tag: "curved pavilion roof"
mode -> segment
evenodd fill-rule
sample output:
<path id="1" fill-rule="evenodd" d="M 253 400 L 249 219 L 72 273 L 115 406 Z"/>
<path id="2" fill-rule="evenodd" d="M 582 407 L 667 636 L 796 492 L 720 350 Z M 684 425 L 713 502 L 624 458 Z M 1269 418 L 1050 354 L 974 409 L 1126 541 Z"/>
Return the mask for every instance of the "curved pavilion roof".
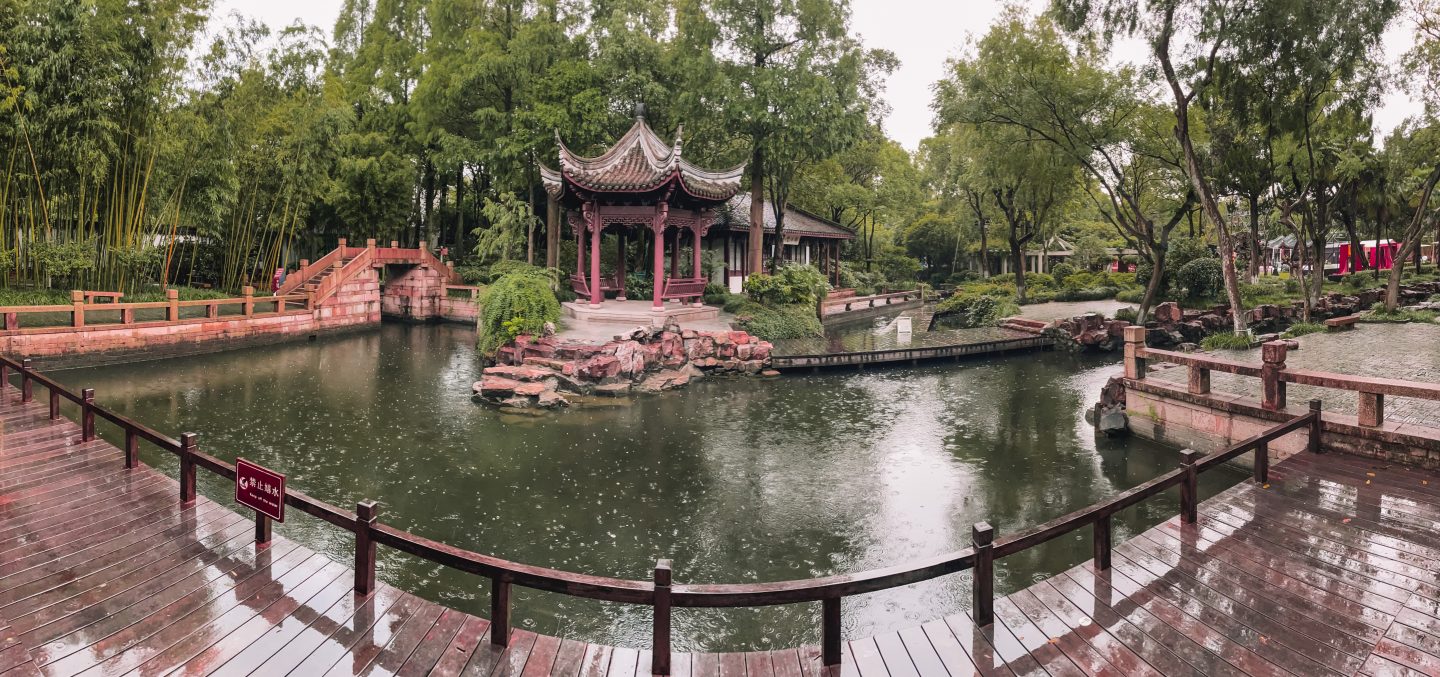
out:
<path id="1" fill-rule="evenodd" d="M 540 164 L 541 177 L 547 191 L 558 199 L 575 190 L 597 193 L 648 193 L 658 191 L 674 183 L 695 201 L 720 203 L 734 196 L 739 190 L 745 164 L 723 171 L 709 171 L 696 166 L 682 157 L 681 128 L 677 127 L 673 144 L 666 143 L 652 130 L 643 117 L 637 116 L 634 125 L 604 153 L 595 157 L 582 157 L 571 151 L 557 135 L 560 168 L 556 170 Z"/>

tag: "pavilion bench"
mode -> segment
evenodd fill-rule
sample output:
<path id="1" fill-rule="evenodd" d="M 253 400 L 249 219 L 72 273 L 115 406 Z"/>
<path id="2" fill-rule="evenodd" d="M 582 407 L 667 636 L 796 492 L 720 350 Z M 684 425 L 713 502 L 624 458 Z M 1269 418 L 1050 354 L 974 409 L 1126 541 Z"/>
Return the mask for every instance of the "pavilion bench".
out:
<path id="1" fill-rule="evenodd" d="M 661 299 L 671 299 L 698 298 L 702 296 L 707 282 L 707 278 L 672 278 L 664 281 Z"/>
<path id="2" fill-rule="evenodd" d="M 590 296 L 588 278 L 580 275 L 572 274 L 570 279 L 573 291 L 582 299 L 586 299 Z M 600 288 L 602 295 L 607 292 L 612 292 L 623 293 L 624 289 L 623 285 L 616 275 L 609 277 L 602 277 Z"/>
<path id="3" fill-rule="evenodd" d="M 1328 319 L 1323 322 L 1328 331 L 1339 331 L 1352 328 L 1359 319 L 1358 315 L 1352 315 Z"/>

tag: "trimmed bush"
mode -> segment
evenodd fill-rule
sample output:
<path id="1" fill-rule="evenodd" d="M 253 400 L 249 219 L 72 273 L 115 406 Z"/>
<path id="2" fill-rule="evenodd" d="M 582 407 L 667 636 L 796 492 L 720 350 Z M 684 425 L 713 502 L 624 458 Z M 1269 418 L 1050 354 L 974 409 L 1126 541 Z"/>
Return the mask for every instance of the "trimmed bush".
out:
<path id="1" fill-rule="evenodd" d="M 1115 294 L 1115 299 L 1122 302 L 1131 303 L 1138 303 L 1143 301 L 1145 290 L 1142 286 L 1123 290 Z"/>
<path id="2" fill-rule="evenodd" d="M 1078 272 L 1076 268 L 1070 264 L 1062 262 L 1051 267 L 1051 275 L 1056 283 L 1063 284 L 1066 278 L 1074 273 Z"/>
<path id="3" fill-rule="evenodd" d="M 1184 288 L 1190 298 L 1202 298 L 1217 295 L 1223 288 L 1223 263 L 1217 258 L 1198 258 L 1188 262 L 1178 269 L 1175 280 L 1178 285 Z"/>
<path id="4" fill-rule="evenodd" d="M 520 334 L 540 334 L 547 322 L 556 322 L 560 316 L 560 303 L 551 288 L 552 281 L 544 269 L 523 270 L 517 269 L 498 278 L 486 291 L 481 301 L 482 306 L 478 328 L 477 348 L 485 355 L 493 355 L 494 351 Z"/>
<path id="5" fill-rule="evenodd" d="M 703 302 L 710 305 L 722 305 L 727 301 L 730 294 L 725 286 L 713 283 L 706 284 L 702 297 Z"/>

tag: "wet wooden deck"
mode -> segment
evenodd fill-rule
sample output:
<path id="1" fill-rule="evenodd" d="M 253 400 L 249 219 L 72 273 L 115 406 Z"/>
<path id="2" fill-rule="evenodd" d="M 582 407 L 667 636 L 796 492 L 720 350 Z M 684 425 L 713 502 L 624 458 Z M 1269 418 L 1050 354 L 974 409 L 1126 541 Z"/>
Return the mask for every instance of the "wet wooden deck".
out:
<path id="1" fill-rule="evenodd" d="M 350 569 L 282 537 L 257 553 L 250 520 L 204 497 L 188 508 L 178 506 L 176 481 L 146 467 L 125 471 L 121 451 L 102 441 L 81 444 L 79 428 L 68 420 L 49 422 L 44 404 L 20 405 L 8 387 L 0 417 L 0 675 L 206 674 L 307 675 L 343 674 L 640 677 L 649 673 L 649 653 L 515 631 L 507 649 L 486 642 L 488 622 L 383 585 L 367 598 L 353 595 Z M 1296 458 L 1274 466 L 1268 489 L 1245 483 L 1203 504 L 1197 526 L 1171 520 L 1115 547 L 1112 570 L 1098 574 L 1088 563 L 996 601 L 997 624 L 980 630 L 962 613 L 901 631 L 847 642 L 840 673 L 846 677 L 930 677 L 942 675 L 1240 675 L 1403 675 L 1440 673 L 1440 474 L 1328 455 Z M 818 648 L 806 647 L 774 652 L 677 654 L 672 673 L 686 677 L 822 677 Z"/>

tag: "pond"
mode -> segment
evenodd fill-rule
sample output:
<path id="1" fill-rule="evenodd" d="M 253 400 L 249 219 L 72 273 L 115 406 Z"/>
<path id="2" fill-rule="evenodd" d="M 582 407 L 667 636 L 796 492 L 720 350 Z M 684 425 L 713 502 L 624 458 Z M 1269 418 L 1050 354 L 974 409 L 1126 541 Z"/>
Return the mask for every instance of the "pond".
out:
<path id="1" fill-rule="evenodd" d="M 455 325 L 419 326 L 386 323 L 376 329 L 304 342 L 166 360 L 55 372 L 66 386 L 96 388 L 100 401 L 163 432 L 199 432 L 201 449 L 230 460 L 240 455 L 288 474 L 290 487 L 345 507 L 367 497 L 382 502 L 382 521 L 444 542 L 513 560 L 595 574 L 647 580 L 656 558 L 672 558 L 679 583 L 777 581 L 871 569 L 966 547 L 972 523 L 987 519 L 1002 534 L 1043 522 L 1149 479 L 1177 465 L 1176 451 L 1140 441 L 1096 439 L 1082 414 L 1118 364 L 1115 359 L 1045 352 L 967 363 L 757 379 L 718 379 L 696 382 L 685 390 L 537 417 L 505 415 L 470 400 L 470 386 L 480 372 L 471 329 Z M 819 641 L 818 603 L 756 610 L 676 610 L 675 635 L 678 649 L 764 649 Z M 650 613 L 647 607 L 605 604 L 516 589 L 516 624 L 538 632 L 629 646 L 648 646 Z M 850 638 L 910 626 L 968 607 L 969 577 L 964 574 L 848 600 L 844 604 L 845 632 Z M 381 579 L 426 597 L 482 616 L 488 612 L 488 581 L 382 549 Z M 997 589 L 1007 593 L 1089 558 L 1087 531 L 998 562 Z M 350 534 L 292 511 L 277 531 L 346 563 L 353 557 Z M 1115 523 L 1117 541 L 1176 513 L 1174 496 L 1125 511 Z M 201 493 L 227 503 L 233 488 L 202 471 Z M 1205 496 L 1241 479 L 1218 471 L 1201 476 Z M 148 447 L 141 458 L 174 474 L 175 461 Z"/>

